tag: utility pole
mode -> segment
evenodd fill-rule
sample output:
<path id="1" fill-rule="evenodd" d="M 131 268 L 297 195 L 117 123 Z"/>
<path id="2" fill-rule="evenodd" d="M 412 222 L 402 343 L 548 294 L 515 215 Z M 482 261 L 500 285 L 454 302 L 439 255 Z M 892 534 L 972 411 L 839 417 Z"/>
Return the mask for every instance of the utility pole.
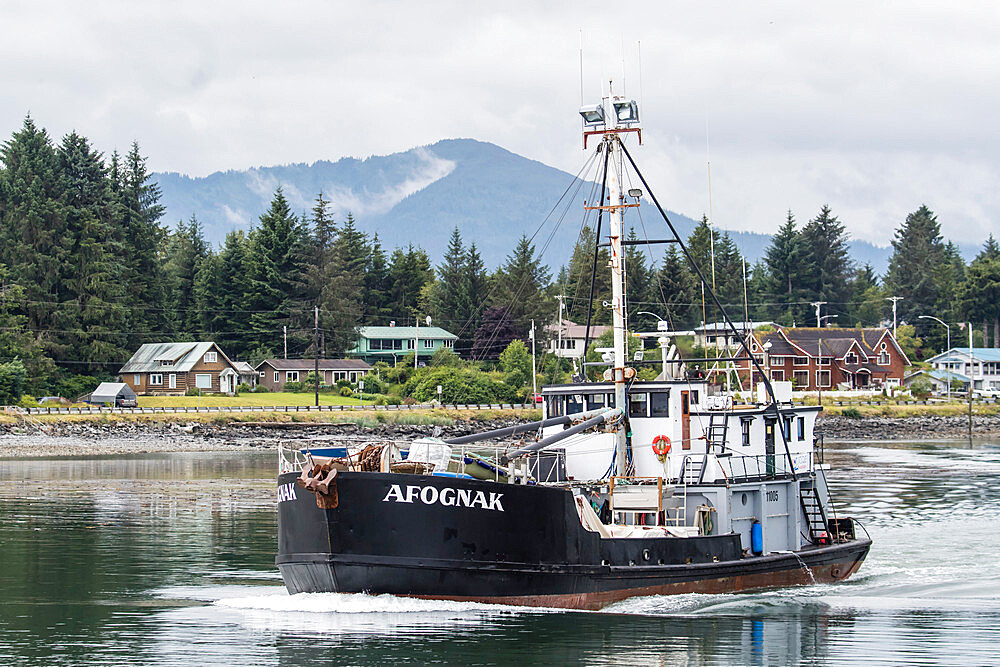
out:
<path id="1" fill-rule="evenodd" d="M 415 315 L 415 322 L 416 326 L 415 328 L 414 351 L 414 370 L 417 370 L 418 366 L 418 355 L 419 333 L 419 315 Z"/>
<path id="2" fill-rule="evenodd" d="M 562 312 L 563 314 L 564 301 L 565 295 L 558 295 L 555 297 L 558 301 L 557 326 L 557 357 L 559 357 L 561 353 L 562 345 L 561 346 L 563 325 L 562 326 L 563 317 Z"/>
<path id="3" fill-rule="evenodd" d="M 315 405 L 319 407 L 319 387 L 320 383 L 319 374 L 319 330 L 318 326 L 319 322 L 319 310 L 317 305 L 314 309 L 314 363 L 315 397 Z"/>
<path id="4" fill-rule="evenodd" d="M 816 310 L 817 329 L 821 327 L 820 314 L 821 306 L 827 304 L 827 302 L 818 301 L 816 302 L 811 302 L 811 304 Z"/>
<path id="5" fill-rule="evenodd" d="M 287 325 L 283 325 L 283 345 L 284 349 L 283 358 L 287 360 Z"/>
<path id="6" fill-rule="evenodd" d="M 885 298 L 887 299 L 885 300 L 892 301 L 893 317 L 893 333 L 895 339 L 897 335 L 897 303 L 899 300 L 903 300 L 903 297 L 895 296 Z"/>
<path id="7" fill-rule="evenodd" d="M 535 397 L 537 393 L 536 370 L 536 340 L 535 323 L 533 319 L 531 322 L 531 328 L 529 333 L 531 342 L 532 366 L 532 404 L 534 407 Z"/>

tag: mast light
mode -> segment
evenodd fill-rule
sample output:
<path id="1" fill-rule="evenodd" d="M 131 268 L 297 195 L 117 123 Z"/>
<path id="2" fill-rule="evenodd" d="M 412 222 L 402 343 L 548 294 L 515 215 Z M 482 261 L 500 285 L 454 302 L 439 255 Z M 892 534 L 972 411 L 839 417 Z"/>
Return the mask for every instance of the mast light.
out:
<path id="1" fill-rule="evenodd" d="M 602 104 L 595 104 L 593 105 L 586 105 L 580 108 L 579 112 L 583 119 L 586 126 L 596 126 L 604 124 L 604 109 Z"/>
<path id="2" fill-rule="evenodd" d="M 635 124 L 639 122 L 638 108 L 637 103 L 633 100 L 617 100 L 612 103 L 618 124 L 628 125 Z"/>

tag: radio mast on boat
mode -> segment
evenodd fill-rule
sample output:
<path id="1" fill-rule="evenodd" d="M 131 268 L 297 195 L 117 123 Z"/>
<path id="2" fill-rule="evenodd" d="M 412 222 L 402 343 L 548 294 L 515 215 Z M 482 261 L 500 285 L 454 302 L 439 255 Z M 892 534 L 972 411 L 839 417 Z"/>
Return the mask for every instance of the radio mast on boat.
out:
<path id="1" fill-rule="evenodd" d="M 619 179 L 623 163 L 620 134 L 635 132 L 642 143 L 637 102 L 622 96 L 615 96 L 609 80 L 609 91 L 600 104 L 586 105 L 579 110 L 583 120 L 584 149 L 590 136 L 599 136 L 607 165 L 607 200 L 602 199 L 600 205 L 586 207 L 607 213 L 610 219 L 609 245 L 612 291 L 611 303 L 613 328 L 613 366 L 605 372 L 605 379 L 613 381 L 615 388 L 615 407 L 626 413 L 626 382 L 635 377 L 635 369 L 627 366 L 625 318 L 623 234 L 622 209 L 639 204 L 625 204 Z M 629 463 L 626 429 L 620 426 L 616 431 L 615 469 L 619 475 L 626 474 Z"/>

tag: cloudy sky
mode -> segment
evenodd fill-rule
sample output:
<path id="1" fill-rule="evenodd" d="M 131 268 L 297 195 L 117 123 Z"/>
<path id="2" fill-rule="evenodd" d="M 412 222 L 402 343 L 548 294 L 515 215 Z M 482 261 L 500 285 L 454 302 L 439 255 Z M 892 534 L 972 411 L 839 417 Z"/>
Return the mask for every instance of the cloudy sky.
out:
<path id="1" fill-rule="evenodd" d="M 721 227 L 773 232 L 790 209 L 803 222 L 828 203 L 856 237 L 885 245 L 904 216 L 924 202 L 937 213 L 946 237 L 973 244 L 1000 230 L 1000 134 L 1000 3 L 967 2 L 638 2 L 622 3 L 614 15 L 608 2 L 270 2 L 58 2 L 6 0 L 0 6 L 0 137 L 9 137 L 28 112 L 55 137 L 75 128 L 106 152 L 138 140 L 153 170 L 205 175 L 218 170 L 392 153 L 456 136 L 485 140 L 575 174 L 584 159 L 579 140 L 580 48 L 583 43 L 585 98 L 596 101 L 606 80 L 641 100 L 645 145 L 639 155 L 658 196 L 668 207 L 696 218 L 709 209 L 706 160 L 711 159 L 713 220 Z"/>

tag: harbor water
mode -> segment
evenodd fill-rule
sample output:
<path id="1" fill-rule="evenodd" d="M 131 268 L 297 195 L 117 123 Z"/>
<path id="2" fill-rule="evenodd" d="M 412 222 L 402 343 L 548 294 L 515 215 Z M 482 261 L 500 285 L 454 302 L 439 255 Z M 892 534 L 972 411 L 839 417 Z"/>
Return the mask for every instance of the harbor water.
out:
<path id="1" fill-rule="evenodd" d="M 401 663 L 649 665 L 1000 664 L 1000 443 L 978 442 L 828 443 L 826 451 L 838 513 L 856 516 L 875 539 L 871 554 L 859 573 L 848 583 L 729 595 L 692 595 L 630 599 L 598 612 L 570 612 L 362 595 L 286 594 L 273 562 L 276 546 L 275 488 L 276 455 L 265 451 L 245 454 L 174 453 L 121 457 L 0 460 L 0 665 L 226 665 L 395 664 Z"/>

